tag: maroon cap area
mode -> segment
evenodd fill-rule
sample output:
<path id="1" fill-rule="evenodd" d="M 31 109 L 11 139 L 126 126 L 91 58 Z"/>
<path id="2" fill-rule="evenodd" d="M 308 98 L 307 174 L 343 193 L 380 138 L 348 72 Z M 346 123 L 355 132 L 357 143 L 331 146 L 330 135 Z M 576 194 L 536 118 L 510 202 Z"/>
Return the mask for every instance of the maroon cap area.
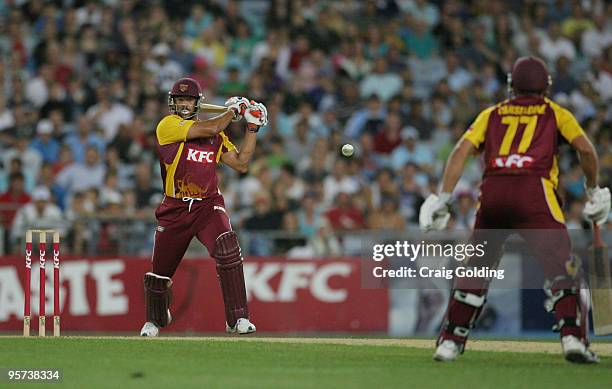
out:
<path id="1" fill-rule="evenodd" d="M 195 79 L 189 78 L 181 78 L 174 83 L 172 88 L 168 95 L 173 96 L 188 96 L 192 97 L 197 98 L 202 96 L 202 91 L 199 84 Z"/>
<path id="2" fill-rule="evenodd" d="M 512 80 L 512 88 L 517 91 L 526 92 L 533 92 L 540 93 L 545 92 L 549 85 L 549 73 L 546 64 L 541 59 L 531 56 L 529 57 L 521 57 L 514 63 L 511 74 Z"/>

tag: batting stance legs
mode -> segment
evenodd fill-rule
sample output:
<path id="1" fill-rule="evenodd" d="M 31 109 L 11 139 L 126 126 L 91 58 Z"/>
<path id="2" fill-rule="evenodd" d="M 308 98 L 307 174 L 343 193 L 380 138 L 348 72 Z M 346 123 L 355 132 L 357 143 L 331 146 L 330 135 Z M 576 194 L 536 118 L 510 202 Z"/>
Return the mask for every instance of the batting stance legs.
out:
<path id="1" fill-rule="evenodd" d="M 588 348 L 588 328 L 589 292 L 582 284 L 582 276 L 571 260 L 571 249 L 570 242 L 557 199 L 546 191 L 545 182 L 540 182 L 539 178 L 529 181 L 523 178 L 522 185 L 513 185 L 509 178 L 492 177 L 483 180 L 481 203 L 477 216 L 473 238 L 476 243 L 487 241 L 487 255 L 482 259 L 475 261 L 474 266 L 496 268 L 503 253 L 503 245 L 512 228 L 521 235 L 540 264 L 547 279 L 545 290 L 548 297 L 545 303 L 546 311 L 554 313 L 557 324 L 552 329 L 560 334 L 566 358 L 575 362 L 591 362 L 597 358 Z M 434 357 L 438 360 L 453 360 L 457 354 L 463 352 L 468 336 L 484 306 L 490 279 L 458 278 L 454 285 L 445 318 L 442 325 L 437 343 L 438 348 Z"/>
<path id="2" fill-rule="evenodd" d="M 152 261 L 153 271 L 146 274 L 144 278 L 147 321 L 141 332 L 141 336 L 157 336 L 160 328 L 171 323 L 170 305 L 172 299 L 171 280 L 193 237 L 197 236 L 198 240 L 205 245 L 216 261 L 217 274 L 220 282 L 225 306 L 227 332 L 245 334 L 255 332 L 256 328 L 248 319 L 249 316 L 243 270 L 243 261 L 237 235 L 231 228 L 222 197 L 193 201 L 190 205 L 180 200 L 165 198 L 156 213 L 159 223 L 156 233 Z"/>

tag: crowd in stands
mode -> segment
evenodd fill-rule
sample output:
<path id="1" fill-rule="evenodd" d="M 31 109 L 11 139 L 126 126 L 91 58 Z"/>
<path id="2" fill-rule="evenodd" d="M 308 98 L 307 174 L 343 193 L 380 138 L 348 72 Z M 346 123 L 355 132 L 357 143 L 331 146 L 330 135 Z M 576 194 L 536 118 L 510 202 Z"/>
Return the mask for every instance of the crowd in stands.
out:
<path id="1" fill-rule="evenodd" d="M 228 96 L 240 95 L 265 103 L 269 111 L 270 124 L 259 133 L 258 145 L 248 174 L 240 175 L 220 165 L 220 186 L 236 230 L 279 230 L 298 233 L 311 243 L 304 255 L 341 254 L 340 241 L 333 236 L 352 230 L 402 230 L 417 225 L 419 207 L 428 194 L 437 190 L 444 163 L 452 147 L 480 110 L 507 97 L 506 76 L 518 56 L 537 55 L 546 60 L 554 79 L 549 96 L 572 111 L 595 144 L 601 160 L 601 185 L 610 186 L 612 167 L 612 3 L 602 0 L 443 1 L 407 0 L 346 0 L 330 1 L 294 0 L 122 1 L 112 0 L 0 1 L 0 221 L 6 233 L 7 251 L 23 234 L 24 227 L 33 224 L 59 228 L 73 238 L 83 215 L 131 220 L 150 219 L 163 194 L 155 148 L 155 127 L 168 112 L 167 93 L 175 79 L 186 75 L 197 79 L 208 102 L 222 104 Z M 566 145 L 562 147 L 559 190 L 569 228 L 583 228 L 584 180 L 575 154 Z M 469 229 L 473 222 L 482 162 L 473 158 L 456 191 L 451 229 Z M 239 147 L 245 123 L 234 123 L 225 131 Z M 344 143 L 355 145 L 355 156 L 346 159 L 339 151 Z M 109 233 L 107 224 L 98 233 Z"/>

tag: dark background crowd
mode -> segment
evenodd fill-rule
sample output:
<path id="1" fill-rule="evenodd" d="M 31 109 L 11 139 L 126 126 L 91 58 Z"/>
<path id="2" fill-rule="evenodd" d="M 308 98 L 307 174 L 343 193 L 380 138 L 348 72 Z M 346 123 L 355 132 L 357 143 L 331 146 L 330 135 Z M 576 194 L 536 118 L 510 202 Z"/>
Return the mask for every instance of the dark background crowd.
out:
<path id="1" fill-rule="evenodd" d="M 342 235 L 361 230 L 400 231 L 417 225 L 418 211 L 424 197 L 437 189 L 445 160 L 453 145 L 481 109 L 507 97 L 506 76 L 517 56 L 536 55 L 546 60 L 554 78 L 549 96 L 572 111 L 593 140 L 601 157 L 601 185 L 609 186 L 612 167 L 612 3 L 597 0 L 499 1 L 350 0 L 206 1 L 32 1 L 0 0 L 0 221 L 4 229 L 4 251 L 15 250 L 25 228 L 32 226 L 60 228 L 74 251 L 111 249 L 122 236 L 118 224 L 150 222 L 163 193 L 154 146 L 156 123 L 168 113 L 167 92 L 176 78 L 189 75 L 201 83 L 207 102 L 222 104 L 228 96 L 240 95 L 263 102 L 268 108 L 270 124 L 259 133 L 258 146 L 248 174 L 240 176 L 221 165 L 219 172 L 222 190 L 235 228 L 244 231 L 277 230 L 299 242 L 283 247 L 295 256 L 336 255 L 344 252 Z M 584 181 L 575 154 L 566 145 L 562 147 L 560 191 L 569 228 L 583 228 Z M 472 225 L 482 162 L 474 158 L 456 189 L 451 229 L 466 229 Z M 244 123 L 235 123 L 226 132 L 239 147 L 244 129 Z M 153 227 L 141 225 L 141 251 L 148 251 Z M 357 153 L 349 159 L 339 153 L 344 142 L 354 144 Z M 257 239 L 250 249 L 261 254 L 275 252 Z"/>

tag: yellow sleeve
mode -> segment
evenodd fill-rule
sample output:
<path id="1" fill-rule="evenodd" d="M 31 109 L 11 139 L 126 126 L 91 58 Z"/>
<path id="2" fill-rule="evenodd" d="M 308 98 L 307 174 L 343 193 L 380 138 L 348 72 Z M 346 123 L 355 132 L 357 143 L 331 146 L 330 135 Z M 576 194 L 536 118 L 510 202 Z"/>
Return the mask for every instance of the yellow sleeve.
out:
<path id="1" fill-rule="evenodd" d="M 160 145 L 165 145 L 178 142 L 186 142 L 187 133 L 194 122 L 193 120 L 186 120 L 176 115 L 168 115 L 161 120 L 157 127 L 156 131 L 157 139 Z"/>
<path id="2" fill-rule="evenodd" d="M 493 106 L 486 109 L 480 113 L 476 119 L 470 126 L 467 131 L 463 134 L 462 139 L 466 139 L 471 143 L 477 148 L 484 142 L 489 120 L 490 115 L 497 106 Z"/>
<path id="3" fill-rule="evenodd" d="M 570 111 L 551 101 L 549 101 L 551 107 L 555 115 L 557 126 L 562 136 L 570 143 L 575 139 L 580 136 L 586 136 L 584 131 L 574 116 Z"/>
<path id="4" fill-rule="evenodd" d="M 222 155 L 224 153 L 237 150 L 236 146 L 230 141 L 226 134 L 222 131 L 221 130 L 220 134 L 222 138 L 222 142 L 220 146 L 219 151 L 217 154 L 217 163 L 219 162 Z"/>

